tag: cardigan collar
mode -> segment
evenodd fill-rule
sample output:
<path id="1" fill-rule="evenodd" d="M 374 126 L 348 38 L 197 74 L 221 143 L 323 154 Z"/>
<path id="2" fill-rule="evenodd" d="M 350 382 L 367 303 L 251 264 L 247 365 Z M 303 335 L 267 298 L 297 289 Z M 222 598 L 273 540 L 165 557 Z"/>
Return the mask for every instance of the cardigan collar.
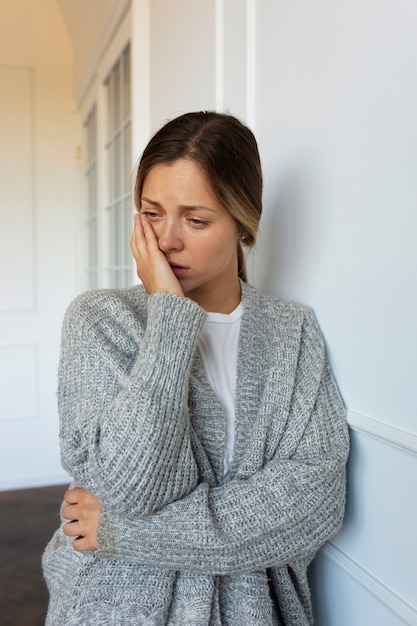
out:
<path id="1" fill-rule="evenodd" d="M 259 362 L 266 349 L 261 308 L 259 304 L 260 293 L 255 289 L 243 281 L 241 285 L 243 310 L 238 349 L 236 394 L 235 403 L 235 441 L 231 471 L 233 476 L 241 462 L 250 436 L 251 426 L 259 408 L 259 400 L 262 395 L 263 380 L 259 375 Z M 204 474 L 204 479 L 210 483 L 220 484 L 223 478 L 225 435 L 225 416 L 221 405 L 207 379 L 198 353 L 196 352 L 193 363 L 190 390 L 190 403 L 198 406 L 198 411 L 191 410 L 194 415 L 193 426 L 197 439 L 195 446 L 199 459 L 199 465 Z"/>

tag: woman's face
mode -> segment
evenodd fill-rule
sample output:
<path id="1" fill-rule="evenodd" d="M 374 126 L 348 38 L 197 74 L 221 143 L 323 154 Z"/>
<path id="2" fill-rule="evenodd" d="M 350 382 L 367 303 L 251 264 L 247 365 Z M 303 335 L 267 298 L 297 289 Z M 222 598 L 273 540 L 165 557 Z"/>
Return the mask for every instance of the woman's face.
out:
<path id="1" fill-rule="evenodd" d="M 151 223 L 160 248 L 180 283 L 184 293 L 207 310 L 215 310 L 221 312 L 230 312 L 238 304 L 240 297 L 240 287 L 238 279 L 237 252 L 237 244 L 239 237 L 237 225 L 226 209 L 217 201 L 206 176 L 194 162 L 186 159 L 181 159 L 171 164 L 158 164 L 151 169 L 145 178 L 142 190 L 140 214 Z M 231 309 L 222 311 L 221 308 Z"/>

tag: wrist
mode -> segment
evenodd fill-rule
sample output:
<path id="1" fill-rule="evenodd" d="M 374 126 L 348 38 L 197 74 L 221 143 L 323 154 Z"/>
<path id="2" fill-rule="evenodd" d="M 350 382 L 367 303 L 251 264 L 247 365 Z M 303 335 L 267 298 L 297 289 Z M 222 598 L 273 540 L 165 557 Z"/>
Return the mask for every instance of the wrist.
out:
<path id="1" fill-rule="evenodd" d="M 104 505 L 102 505 L 99 520 L 97 531 L 97 556 L 100 558 L 117 558 L 117 536 L 116 527 L 110 513 Z"/>

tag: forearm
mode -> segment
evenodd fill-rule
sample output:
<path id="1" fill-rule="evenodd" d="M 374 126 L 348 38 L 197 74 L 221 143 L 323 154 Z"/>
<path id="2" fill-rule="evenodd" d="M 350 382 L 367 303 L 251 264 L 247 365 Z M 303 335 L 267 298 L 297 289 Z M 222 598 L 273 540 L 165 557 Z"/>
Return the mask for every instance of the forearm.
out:
<path id="1" fill-rule="evenodd" d="M 343 517 L 345 497 L 345 468 L 349 447 L 345 411 L 329 368 L 325 363 L 318 391 L 313 400 L 311 414 L 306 416 L 297 399 L 287 421 L 292 430 L 292 436 L 282 437 L 284 447 L 288 450 L 287 441 L 294 441 L 297 433 L 300 439 L 289 457 L 280 458 L 280 451 L 264 466 L 247 478 L 235 479 L 221 487 L 211 488 L 206 484 L 202 484 L 186 497 L 165 507 L 154 516 L 134 522 L 104 512 L 99 529 L 99 555 L 116 556 L 141 563 L 155 563 L 161 567 L 184 569 L 190 571 L 224 574 L 282 565 L 301 558 L 308 559 L 339 529 Z"/>
<path id="2" fill-rule="evenodd" d="M 64 354 L 61 378 L 60 393 L 62 458 L 65 466 L 81 484 L 89 488 L 109 507 L 128 516 L 145 515 L 188 493 L 197 484 L 197 471 L 190 444 L 188 407 L 187 406 L 189 373 L 196 340 L 205 315 L 191 300 L 165 294 L 157 294 L 149 299 L 148 325 L 140 343 L 138 353 L 128 373 L 119 367 L 120 361 L 112 343 L 98 324 L 89 329 L 89 336 L 74 341 L 69 354 Z M 181 338 L 173 328 L 178 322 L 183 331 Z"/>
<path id="3" fill-rule="evenodd" d="M 340 475 L 305 493 L 304 501 L 280 505 L 279 493 L 270 492 L 268 499 L 261 501 L 252 494 L 244 498 L 242 492 L 246 487 L 239 485 L 231 493 L 228 487 L 211 490 L 205 485 L 200 487 L 192 494 L 181 501 L 169 505 L 157 514 L 135 522 L 111 515 L 104 510 L 100 523 L 98 537 L 99 556 L 121 558 L 146 565 L 152 564 L 163 568 L 218 575 L 223 575 L 281 566 L 301 558 L 311 558 L 315 553 L 339 528 L 343 517 L 345 488 L 344 473 L 342 469 Z M 229 493 L 219 494 L 224 488 Z"/>

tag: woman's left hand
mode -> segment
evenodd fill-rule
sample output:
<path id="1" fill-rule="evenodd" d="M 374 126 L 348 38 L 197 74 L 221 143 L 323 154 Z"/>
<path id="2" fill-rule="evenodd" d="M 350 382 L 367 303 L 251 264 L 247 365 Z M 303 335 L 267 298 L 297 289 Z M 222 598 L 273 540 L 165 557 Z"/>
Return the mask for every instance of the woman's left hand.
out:
<path id="1" fill-rule="evenodd" d="M 73 542 L 74 549 L 78 551 L 88 551 L 97 549 L 97 532 L 101 508 L 101 501 L 84 488 L 74 488 L 67 491 L 64 495 L 64 499 L 66 503 L 62 510 L 62 516 L 70 521 L 65 524 L 63 528 L 65 535 L 75 538 Z"/>

